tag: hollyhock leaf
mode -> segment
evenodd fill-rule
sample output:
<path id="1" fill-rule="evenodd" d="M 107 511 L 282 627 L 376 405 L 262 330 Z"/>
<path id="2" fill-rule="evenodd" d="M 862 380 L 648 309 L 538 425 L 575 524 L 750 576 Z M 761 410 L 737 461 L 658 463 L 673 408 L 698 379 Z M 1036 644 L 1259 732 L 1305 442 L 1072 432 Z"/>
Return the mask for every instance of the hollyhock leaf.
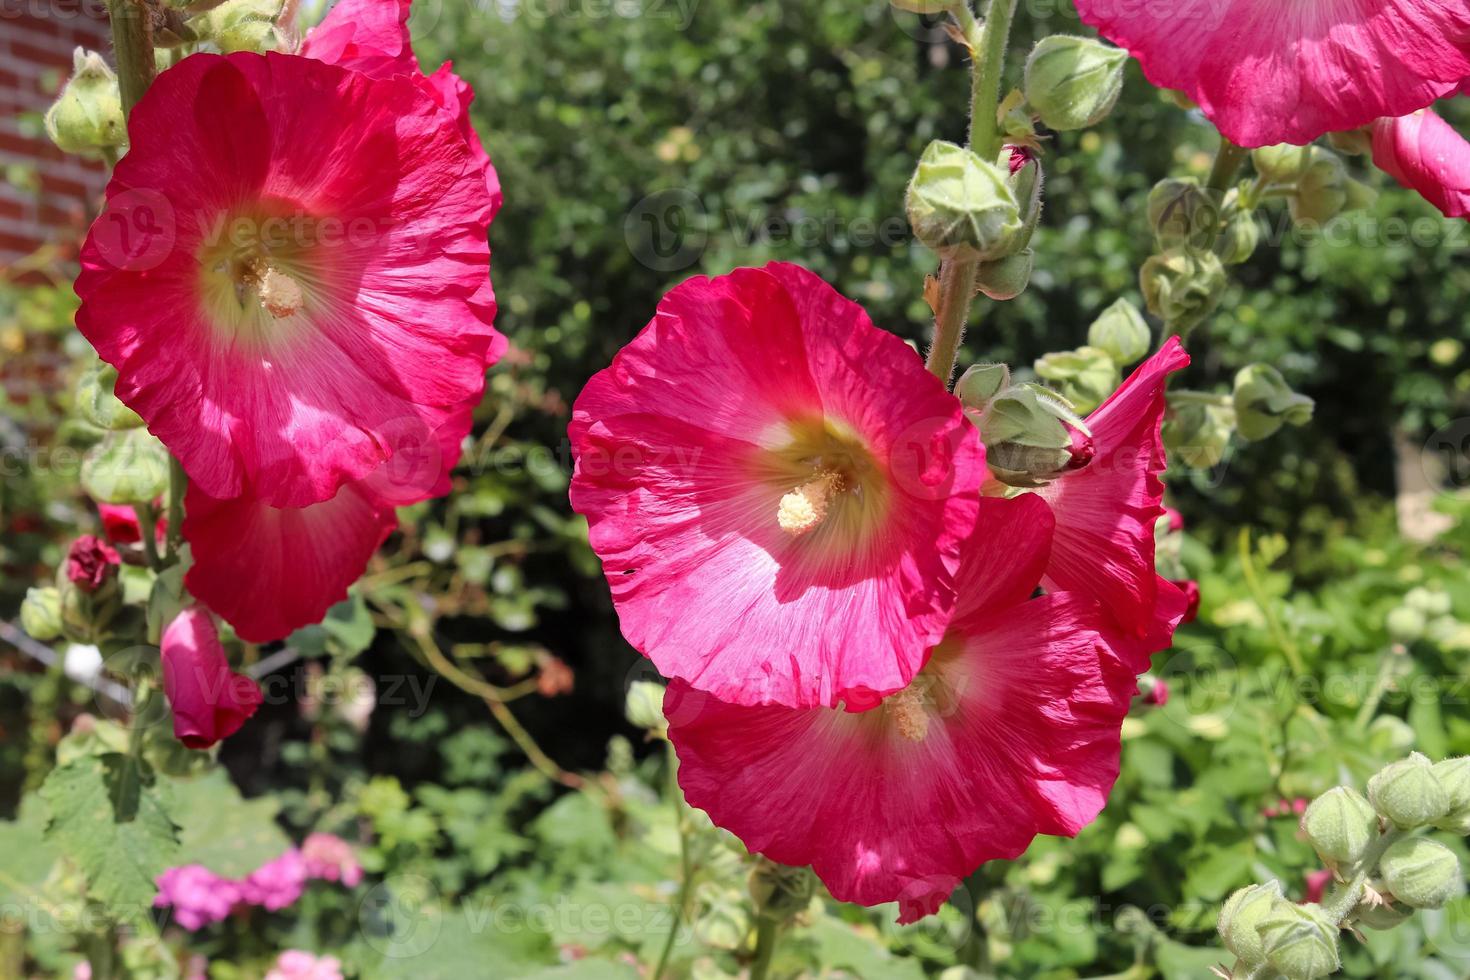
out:
<path id="1" fill-rule="evenodd" d="M 191 546 L 193 563 L 184 580 L 189 592 L 232 625 L 239 636 L 249 642 L 266 642 L 284 637 L 298 628 L 319 622 L 335 604 L 347 598 L 347 588 L 361 576 L 372 556 L 396 526 L 395 510 L 378 502 L 359 483 L 346 485 L 330 500 L 303 508 L 278 508 L 249 497 L 217 501 L 191 485 L 188 492 L 183 533 Z"/>
<path id="2" fill-rule="evenodd" d="M 1077 0 L 1081 19 L 1136 56 L 1153 85 L 1185 92 L 1234 144 L 1251 147 L 1282 143 L 1306 144 L 1327 132 L 1358 128 L 1376 119 L 1413 113 L 1456 89 L 1470 73 L 1470 6 L 1433 0 L 1390 0 L 1366 6 L 1353 0 L 1307 0 L 1284 7 L 1251 0 L 1184 0 L 1166 5 Z"/>
<path id="3" fill-rule="evenodd" d="M 124 768 L 136 764 L 115 752 L 98 756 L 81 756 L 51 771 L 39 791 L 52 813 L 45 836 L 74 862 L 86 880 L 88 897 L 121 921 L 139 921 L 147 915 L 157 891 L 153 880 L 173 863 L 178 850 L 178 829 L 168 815 L 173 808 L 167 783 L 133 777 L 129 820 L 114 806 Z"/>
<path id="4" fill-rule="evenodd" d="M 1086 420 L 1091 431 L 1095 455 L 1091 462 L 1037 491 L 1050 505 L 1057 522 L 1044 586 L 1055 591 L 1073 591 L 1094 597 L 1127 635 L 1145 641 L 1145 646 L 1161 650 L 1188 606 L 1182 592 L 1170 586 L 1168 609 L 1160 609 L 1161 580 L 1155 571 L 1154 525 L 1164 512 L 1162 475 L 1166 462 L 1160 431 L 1165 407 L 1164 394 L 1168 376 L 1189 364 L 1189 356 L 1175 337 L 1146 361 Z"/>
<path id="5" fill-rule="evenodd" d="M 1435 112 L 1426 109 L 1403 117 L 1379 119 L 1372 127 L 1372 151 L 1374 164 L 1387 173 L 1403 186 L 1416 191 L 1448 217 L 1470 217 L 1470 144 Z"/>
<path id="6" fill-rule="evenodd" d="M 485 231 L 492 202 L 457 125 L 416 79 L 377 78 L 301 57 L 199 54 L 162 73 L 131 116 L 132 148 L 113 174 L 106 207 L 83 248 L 78 327 L 119 374 L 116 393 L 176 455 L 200 491 L 221 499 L 249 494 L 276 506 L 303 506 L 331 498 L 343 484 L 365 478 L 395 454 L 401 429 L 435 431 L 483 391 L 484 372 L 505 344 L 491 326 L 494 313 Z"/>
<path id="7" fill-rule="evenodd" d="M 958 402 L 898 337 L 874 327 L 862 309 L 803 268 L 778 263 L 713 279 L 693 278 L 665 296 L 654 319 L 577 397 L 570 432 L 576 467 L 571 489 L 572 507 L 589 518 L 589 541 L 602 560 L 625 637 L 663 672 L 736 703 L 812 705 L 879 696 L 905 686 L 943 632 L 954 607 L 953 577 L 962 542 L 974 526 L 985 453 Z"/>
<path id="8" fill-rule="evenodd" d="M 243 878 L 290 847 L 290 842 L 277 824 L 278 802 L 268 795 L 247 800 L 243 798 L 223 768 L 213 768 L 197 778 L 171 780 L 171 789 L 180 819 L 180 848 L 176 863 L 200 865 L 222 878 L 236 879 Z"/>
<path id="9" fill-rule="evenodd" d="M 217 629 L 211 616 L 196 606 L 184 611 L 164 630 L 161 657 L 164 692 L 173 711 L 175 736 L 189 748 L 204 749 L 233 734 L 255 713 L 264 698 L 254 679 L 231 671 L 218 638 Z"/>
<path id="10" fill-rule="evenodd" d="M 1080 595 L 1050 595 L 1001 609 L 992 607 L 956 626 L 911 688 L 867 712 L 731 705 L 676 680 L 667 691 L 665 713 L 680 760 L 678 778 L 688 800 L 751 849 L 785 865 L 811 865 L 836 899 L 870 905 L 899 900 L 903 923 L 935 912 L 960 881 L 985 860 L 1016 858 L 1038 833 L 1074 835 L 1100 812 L 1118 772 L 1120 725 L 1136 688 L 1132 672 L 1121 668 L 1095 624 L 1102 619 L 1096 604 Z"/>

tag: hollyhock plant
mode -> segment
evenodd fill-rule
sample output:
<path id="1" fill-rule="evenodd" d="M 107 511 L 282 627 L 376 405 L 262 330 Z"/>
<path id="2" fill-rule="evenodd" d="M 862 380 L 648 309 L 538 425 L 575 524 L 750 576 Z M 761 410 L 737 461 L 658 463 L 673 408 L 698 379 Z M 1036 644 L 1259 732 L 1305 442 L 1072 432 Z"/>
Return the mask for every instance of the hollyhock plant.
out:
<path id="1" fill-rule="evenodd" d="M 136 509 L 132 506 L 101 503 L 97 505 L 104 536 L 113 544 L 133 544 L 141 541 L 140 527 Z M 166 520 L 160 517 L 155 526 L 155 534 L 156 540 L 162 541 L 166 532 Z"/>
<path id="2" fill-rule="evenodd" d="M 576 464 L 570 501 L 589 520 L 591 545 L 601 557 L 625 637 L 665 674 L 735 704 L 834 705 L 840 700 L 868 704 L 907 685 L 944 632 L 955 607 L 954 573 L 962 544 L 974 526 L 985 455 L 958 402 L 899 338 L 874 326 L 863 311 L 805 268 L 777 263 L 712 279 L 692 278 L 664 297 L 652 322 L 590 381 L 575 403 L 570 433 Z"/>
<path id="3" fill-rule="evenodd" d="M 1380 119 L 1372 126 L 1372 154 L 1374 163 L 1403 186 L 1416 191 L 1448 217 L 1470 217 L 1470 143 L 1430 108 L 1401 117 Z"/>
<path id="4" fill-rule="evenodd" d="M 161 647 L 162 676 L 165 695 L 173 710 L 175 736 L 189 748 L 204 749 L 235 733 L 255 712 L 263 701 L 261 690 L 253 679 L 231 671 L 218 637 L 217 628 L 210 614 L 197 607 L 182 611 L 163 632 Z"/>
<path id="5" fill-rule="evenodd" d="M 1167 646 L 1188 605 L 1185 594 L 1155 572 L 1155 524 L 1164 513 L 1162 474 L 1167 464 L 1161 434 L 1167 377 L 1190 362 L 1177 338 L 1171 338 L 1159 351 L 1138 367 L 1110 397 L 1086 419 L 1095 455 L 1085 466 L 1068 472 L 1037 492 L 1049 502 L 1057 524 L 1044 583 L 1049 590 L 1075 592 L 1097 599 L 1138 651 L 1132 661 L 1140 672 L 1147 669 L 1147 655 Z"/>
<path id="6" fill-rule="evenodd" d="M 156 883 L 159 890 L 153 904 L 160 908 L 172 908 L 175 920 L 186 929 L 196 931 L 227 918 L 241 898 L 237 883 L 218 876 L 200 864 L 171 867 L 158 876 Z"/>
<path id="7" fill-rule="evenodd" d="M 1419 110 L 1457 89 L 1470 74 L 1470 4 L 1437 0 L 1390 0 L 1367 4 L 1352 0 L 1307 0 L 1282 6 L 1251 0 L 1182 0 L 1169 4 L 1121 3 L 1110 0 L 1076 0 L 1081 19 L 1137 57 L 1146 76 L 1155 85 L 1184 92 L 1237 145 L 1252 147 L 1283 143 L 1306 144 L 1328 132 L 1354 129 L 1382 117 L 1397 117 Z"/>
<path id="8" fill-rule="evenodd" d="M 67 579 L 83 592 L 93 593 L 116 577 L 121 560 L 117 551 L 96 535 L 83 535 L 75 540 L 68 550 L 66 570 Z"/>
<path id="9" fill-rule="evenodd" d="M 1046 565 L 1052 521 L 1046 505 L 1033 494 L 1012 499 L 986 498 L 958 571 L 959 606 L 946 634 L 912 684 L 868 710 L 735 706 L 675 680 L 664 699 L 669 735 L 681 759 L 677 777 L 689 801 L 756 851 L 782 864 L 810 865 L 836 898 L 868 905 L 900 901 L 902 923 L 935 912 L 963 878 L 985 861 L 1016 858 L 1037 834 L 1074 835 L 1100 813 L 1118 773 L 1121 725 L 1137 687 L 1132 670 L 1119 661 L 1105 617 L 1092 599 L 1074 593 L 1031 597 Z"/>
<path id="10" fill-rule="evenodd" d="M 331 499 L 343 485 L 366 478 L 393 455 L 402 429 L 435 431 L 483 389 L 485 369 L 504 347 L 495 330 L 485 231 L 493 206 L 484 178 L 453 117 L 410 78 L 376 78 L 306 57 L 243 54 L 190 56 L 161 75 L 130 116 L 131 147 L 108 186 L 108 204 L 83 247 L 77 326 L 119 374 L 115 392 L 175 454 L 199 491 L 218 500 L 246 496 L 276 507 L 300 507 Z M 142 258 L 123 249 L 120 229 L 156 229 Z"/>

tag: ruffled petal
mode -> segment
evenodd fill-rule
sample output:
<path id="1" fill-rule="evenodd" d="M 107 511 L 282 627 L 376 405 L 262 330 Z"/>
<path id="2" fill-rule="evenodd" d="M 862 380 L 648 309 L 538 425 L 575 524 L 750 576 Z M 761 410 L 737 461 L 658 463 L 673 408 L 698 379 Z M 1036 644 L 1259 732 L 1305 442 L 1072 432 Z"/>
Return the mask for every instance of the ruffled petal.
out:
<path id="1" fill-rule="evenodd" d="M 321 22 L 308 33 L 299 53 L 304 56 L 375 76 L 418 73 L 418 63 L 412 50 L 408 22 L 412 0 L 340 0 L 333 5 Z"/>
<path id="2" fill-rule="evenodd" d="M 1162 474 L 1167 465 L 1161 435 L 1167 376 L 1189 364 L 1189 357 L 1175 337 L 1146 361 L 1087 420 L 1097 455 L 1083 468 L 1065 475 L 1039 492 L 1050 503 L 1056 522 L 1045 585 L 1051 591 L 1075 592 L 1095 598 L 1127 636 L 1167 644 L 1167 637 L 1160 635 L 1154 527 L 1163 510 Z"/>
<path id="3" fill-rule="evenodd" d="M 1416 191 L 1448 217 L 1470 217 L 1470 143 L 1431 109 L 1404 116 L 1377 120 L 1372 129 L 1372 150 L 1374 163 L 1405 187 Z"/>
<path id="4" fill-rule="evenodd" d="M 986 497 L 981 499 L 975 531 L 965 546 L 956 582 L 958 598 L 952 628 L 962 628 L 977 617 L 983 617 L 989 609 L 1010 607 L 1030 598 L 1042 579 L 1048 564 L 1055 520 L 1047 504 L 1035 494 L 1024 494 L 1014 498 Z"/>
<path id="5" fill-rule="evenodd" d="M 944 631 L 955 606 L 953 578 L 961 543 L 974 526 L 984 469 L 982 448 L 954 398 L 900 339 L 873 326 L 863 311 L 805 269 L 778 264 L 684 283 L 665 297 L 653 322 L 587 385 L 575 404 L 570 433 L 577 466 L 570 494 L 574 508 L 589 518 L 591 544 L 602 559 L 624 635 L 666 673 L 735 703 L 804 706 L 879 696 L 905 686 Z M 795 538 L 777 526 L 780 502 L 803 477 L 784 483 L 770 475 L 797 432 L 815 432 L 861 457 L 872 482 L 843 497 L 854 518 Z"/>
<path id="6" fill-rule="evenodd" d="M 260 688 L 253 679 L 230 671 L 213 619 L 202 609 L 195 607 L 181 612 L 163 632 L 161 646 L 161 661 L 164 692 L 173 710 L 175 735 L 187 747 L 197 749 L 206 748 L 236 732 L 264 701 Z"/>
<path id="7" fill-rule="evenodd" d="M 1470 4 L 1463 0 L 1308 0 L 1179 0 L 1169 3 L 1134 3 L 1115 0 L 1076 0 L 1081 18 L 1137 57 L 1152 84 L 1185 92 L 1230 140 L 1239 145 L 1305 144 L 1328 132 L 1359 128 L 1378 118 L 1406 115 L 1455 90 L 1470 73 Z"/>
<path id="8" fill-rule="evenodd" d="M 987 860 L 1016 858 L 1038 833 L 1073 835 L 1099 813 L 1118 774 L 1120 727 L 1136 688 L 1132 673 L 1119 668 L 1098 625 L 1099 609 L 1083 596 L 1050 595 L 991 613 L 974 632 L 956 634 L 938 650 L 924 674 L 927 720 L 921 741 L 902 735 L 888 704 L 866 712 L 734 706 L 675 680 L 665 698 L 665 711 L 680 761 L 679 780 L 688 800 L 755 851 L 786 865 L 811 865 L 836 899 L 870 905 L 899 900 L 904 923 L 936 910 L 963 877 Z"/>

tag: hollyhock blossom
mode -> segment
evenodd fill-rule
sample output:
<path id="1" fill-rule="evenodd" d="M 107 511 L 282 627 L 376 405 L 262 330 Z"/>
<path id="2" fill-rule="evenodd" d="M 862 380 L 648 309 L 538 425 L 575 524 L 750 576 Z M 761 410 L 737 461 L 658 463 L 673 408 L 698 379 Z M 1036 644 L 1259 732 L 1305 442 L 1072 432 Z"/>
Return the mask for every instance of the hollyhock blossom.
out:
<path id="1" fill-rule="evenodd" d="M 1405 187 L 1416 191 L 1448 217 L 1470 217 L 1470 144 L 1430 108 L 1406 116 L 1380 119 L 1372 126 L 1372 152 L 1374 163 Z"/>
<path id="2" fill-rule="evenodd" d="M 1071 593 L 1031 597 L 1046 564 L 1051 518 L 1042 500 L 1029 494 L 1015 499 L 986 498 L 958 572 L 960 603 L 948 632 L 913 683 L 869 710 L 731 705 L 675 679 L 665 697 L 665 713 L 680 762 L 678 777 L 687 799 L 755 851 L 785 865 L 810 865 L 837 899 L 869 905 L 899 900 L 904 923 L 934 912 L 964 877 L 986 860 L 1017 858 L 1037 834 L 1074 835 L 1100 812 L 1118 773 L 1121 725 L 1136 689 L 1134 673 L 1114 653 L 1105 619 L 1093 599 Z"/>
<path id="3" fill-rule="evenodd" d="M 190 931 L 195 931 L 225 919 L 241 899 L 237 883 L 220 877 L 199 864 L 169 868 L 157 877 L 156 882 L 159 892 L 154 901 L 154 906 L 159 908 L 172 907 L 175 921 Z"/>
<path id="4" fill-rule="evenodd" d="M 1164 511 L 1162 474 L 1167 465 L 1161 435 L 1167 376 L 1190 362 L 1177 337 L 1170 339 L 1159 352 L 1140 365 L 1108 399 L 1086 419 L 1095 455 L 1087 465 L 1068 472 L 1037 492 L 1049 502 L 1057 523 L 1044 585 L 1052 591 L 1075 592 L 1095 598 L 1133 642 L 1135 666 L 1140 672 L 1147 668 L 1148 654 L 1167 646 L 1188 605 L 1183 592 L 1155 572 L 1155 524 Z"/>
<path id="5" fill-rule="evenodd" d="M 300 54 L 377 77 L 407 76 L 415 80 L 440 106 L 453 115 L 466 147 L 481 172 L 492 201 L 491 218 L 498 209 L 503 198 L 497 174 L 471 122 L 468 109 L 475 95 L 468 85 L 452 71 L 452 64 L 447 62 L 429 76 L 422 75 L 414 53 L 407 23 L 412 0 L 339 0 L 321 22 L 307 34 Z"/>
<path id="6" fill-rule="evenodd" d="M 1318 903 L 1322 901 L 1328 887 L 1334 879 L 1334 873 L 1328 869 L 1322 869 L 1315 872 L 1308 873 L 1305 878 L 1305 893 L 1303 899 L 1304 903 Z"/>
<path id="7" fill-rule="evenodd" d="M 306 57 L 241 54 L 190 56 L 160 75 L 130 117 L 130 147 L 108 186 L 108 204 L 83 246 L 78 327 L 119 374 L 116 392 L 179 459 L 197 490 L 218 500 L 246 496 L 276 507 L 301 507 L 333 498 L 343 485 L 366 478 L 394 455 L 406 419 L 431 433 L 483 390 L 485 368 L 504 347 L 491 325 L 494 312 L 485 235 L 492 204 L 480 165 L 472 158 L 455 119 L 410 78 L 376 78 Z"/>
<path id="8" fill-rule="evenodd" d="M 343 980 L 342 964 L 335 956 L 318 956 L 302 950 L 288 950 L 281 953 L 270 971 L 266 973 L 264 980 Z"/>
<path id="9" fill-rule="evenodd" d="M 304 891 L 308 877 L 307 864 L 298 848 L 291 848 L 275 859 L 263 865 L 238 883 L 240 900 L 246 904 L 262 907 L 270 911 L 279 911 L 295 903 Z"/>
<path id="10" fill-rule="evenodd" d="M 1198 616 L 1201 598 L 1200 589 L 1197 580 L 1172 580 L 1171 584 L 1183 594 L 1185 601 L 1185 610 L 1179 624 L 1181 625 L 1193 622 Z"/>
<path id="11" fill-rule="evenodd" d="M 74 541 L 68 551 L 66 570 L 67 579 L 82 591 L 89 593 L 95 592 L 116 576 L 121 561 L 117 551 L 96 535 L 83 535 Z"/>
<path id="12" fill-rule="evenodd" d="M 1358 128 L 1378 118 L 1400 116 L 1422 108 L 1456 89 L 1470 74 L 1470 6 L 1462 0 L 1303 0 L 1282 4 L 1248 0 L 1178 0 L 1172 3 L 1135 3 L 1112 0 L 1076 0 L 1081 19 L 1137 57 L 1146 76 L 1154 85 L 1184 91 L 1235 144 L 1252 147 L 1282 143 L 1305 144 L 1328 132 Z"/>
<path id="13" fill-rule="evenodd" d="M 140 527 L 136 509 L 132 506 L 101 503 L 97 505 L 104 536 L 114 544 L 129 544 L 141 542 Z M 160 517 L 155 527 L 156 540 L 162 541 L 166 532 L 166 518 Z"/>
<path id="14" fill-rule="evenodd" d="M 209 613 L 195 606 L 182 612 L 164 630 L 161 643 L 162 675 L 164 692 L 173 710 L 175 736 L 188 748 L 205 749 L 235 732 L 255 713 L 264 698 L 254 679 L 231 671 L 219 640 L 215 624 Z"/>
<path id="15" fill-rule="evenodd" d="M 309 878 L 342 883 L 348 887 L 354 887 L 362 881 L 363 871 L 351 846 L 341 838 L 331 834 L 314 832 L 303 841 L 300 851 Z"/>
<path id="16" fill-rule="evenodd" d="M 776 263 L 712 279 L 692 278 L 663 297 L 654 320 L 590 381 L 575 403 L 570 432 L 576 467 L 571 489 L 572 506 L 589 519 L 591 545 L 600 554 L 625 637 L 664 673 L 735 704 L 835 705 L 839 700 L 868 702 L 905 686 L 943 634 L 955 606 L 954 576 L 961 545 L 975 525 L 984 452 L 957 401 L 898 337 L 874 327 L 862 309 L 800 266 Z"/>

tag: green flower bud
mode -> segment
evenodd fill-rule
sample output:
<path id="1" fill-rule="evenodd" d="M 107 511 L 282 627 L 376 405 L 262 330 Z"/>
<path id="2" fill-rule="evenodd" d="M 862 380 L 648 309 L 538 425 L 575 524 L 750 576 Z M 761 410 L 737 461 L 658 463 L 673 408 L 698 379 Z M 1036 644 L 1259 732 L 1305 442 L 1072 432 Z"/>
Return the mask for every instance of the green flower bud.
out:
<path id="1" fill-rule="evenodd" d="M 814 892 L 814 877 L 808 868 L 785 866 L 761 857 L 751 872 L 748 883 L 757 916 L 785 923 L 807 908 Z"/>
<path id="2" fill-rule="evenodd" d="M 1187 247 L 1197 249 L 1207 249 L 1214 246 L 1219 228 L 1220 210 L 1210 194 L 1193 178 L 1167 178 L 1155 185 L 1148 198 L 1148 212 L 1149 222 L 1161 249 Z"/>
<path id="3" fill-rule="evenodd" d="M 1236 265 L 1249 261 L 1258 246 L 1261 235 L 1260 227 L 1253 212 L 1239 211 L 1227 223 L 1219 243 L 1218 252 L 1223 262 L 1228 265 Z"/>
<path id="4" fill-rule="evenodd" d="M 1328 142 L 1336 150 L 1344 154 L 1358 156 L 1370 154 L 1372 149 L 1371 126 L 1361 129 L 1328 133 Z"/>
<path id="5" fill-rule="evenodd" d="M 1411 912 L 1389 905 L 1361 905 L 1354 913 L 1352 922 L 1379 931 L 1391 930 L 1402 924 L 1411 917 Z"/>
<path id="6" fill-rule="evenodd" d="M 1349 177 L 1342 158 L 1320 147 L 1313 147 L 1310 161 L 1298 178 L 1296 193 L 1288 202 L 1293 220 L 1298 223 L 1311 222 L 1324 224 L 1336 217 L 1348 206 L 1349 188 Z"/>
<path id="7" fill-rule="evenodd" d="M 1369 845 L 1378 838 L 1378 817 L 1368 800 L 1355 790 L 1347 787 L 1336 787 L 1314 800 L 1303 814 L 1300 826 L 1304 835 L 1328 867 L 1335 868 L 1354 865 L 1361 861 Z"/>
<path id="8" fill-rule="evenodd" d="M 1021 294 L 1029 283 L 1034 264 L 1034 252 L 1028 248 L 997 260 L 978 264 L 976 281 L 978 290 L 992 300 L 1001 301 L 1012 300 Z"/>
<path id="9" fill-rule="evenodd" d="M 1205 320 L 1218 306 L 1227 285 L 1227 279 L 1221 260 L 1212 252 L 1177 249 L 1149 257 L 1140 272 L 1140 284 L 1149 311 L 1163 319 L 1169 332 L 1183 335 Z"/>
<path id="10" fill-rule="evenodd" d="M 1257 148 L 1251 152 L 1252 162 L 1258 174 L 1275 183 L 1294 183 L 1301 175 L 1313 157 L 1312 148 L 1285 144 Z"/>
<path id="11" fill-rule="evenodd" d="M 666 727 L 663 706 L 665 687 L 661 684 L 649 681 L 634 681 L 630 686 L 625 698 L 625 715 L 629 723 L 639 728 L 660 731 Z"/>
<path id="12" fill-rule="evenodd" d="M 1163 429 L 1163 439 L 1170 454 L 1187 466 L 1198 469 L 1208 469 L 1218 465 L 1223 459 L 1235 426 L 1234 410 L 1230 405 L 1191 403 L 1170 406 Z"/>
<path id="13" fill-rule="evenodd" d="M 1124 366 L 1134 363 L 1145 356 L 1149 351 L 1152 339 L 1149 327 L 1138 308 L 1128 300 L 1120 298 L 1100 314 L 1089 327 L 1087 338 L 1088 346 L 1105 351 L 1118 366 Z"/>
<path id="14" fill-rule="evenodd" d="M 1422 587 L 1415 587 L 1406 594 L 1404 600 L 1406 604 L 1421 611 L 1427 616 L 1445 616 L 1452 613 L 1452 605 L 1450 597 L 1447 593 L 1437 589 L 1433 590 Z"/>
<path id="15" fill-rule="evenodd" d="M 1033 487 L 1044 485 L 1079 462 L 1073 439 L 1073 430 L 1085 433 L 1084 423 L 1053 392 L 1036 385 L 1020 385 L 1006 390 L 992 400 L 977 422 L 987 453 L 987 464 L 996 478 L 1012 486 Z"/>
<path id="16" fill-rule="evenodd" d="M 1111 112 L 1121 92 L 1127 52 L 1090 38 L 1054 35 L 1043 39 L 1035 45 L 1026 63 L 1023 87 L 1027 101 L 1048 128 L 1058 131 L 1082 129 L 1099 123 Z"/>
<path id="17" fill-rule="evenodd" d="M 1387 849 L 1380 863 L 1380 870 L 1387 886 L 1397 900 L 1413 909 L 1437 909 L 1465 893 L 1465 884 L 1458 857 L 1444 845 L 1426 838 L 1416 837 L 1397 841 Z"/>
<path id="18" fill-rule="evenodd" d="M 79 381 L 75 396 L 77 411 L 86 421 L 102 429 L 119 430 L 143 426 L 143 420 L 115 396 L 114 388 L 118 375 L 117 370 L 107 363 L 99 362 L 84 372 Z"/>
<path id="19" fill-rule="evenodd" d="M 1225 947 L 1246 966 L 1257 966 L 1265 961 L 1265 944 L 1258 930 L 1263 919 L 1269 914 L 1275 903 L 1284 897 L 1279 882 L 1273 880 L 1265 884 L 1256 884 L 1236 891 L 1227 900 L 1220 913 L 1217 929 Z"/>
<path id="20" fill-rule="evenodd" d="M 1459 757 L 1442 761 L 1432 767 L 1432 771 L 1445 793 L 1448 803 L 1447 813 L 1433 823 L 1436 828 L 1462 836 L 1470 836 L 1470 757 Z"/>
<path id="21" fill-rule="evenodd" d="M 62 633 L 62 620 L 61 595 L 58 589 L 49 587 L 33 587 L 28 589 L 20 609 L 20 622 L 24 631 L 34 639 L 44 642 L 56 639 Z"/>
<path id="22" fill-rule="evenodd" d="M 1412 748 L 1416 740 L 1415 732 L 1404 720 L 1392 715 L 1380 715 L 1369 725 L 1368 732 L 1370 748 L 1376 756 L 1401 756 Z"/>
<path id="23" fill-rule="evenodd" d="M 1121 380 L 1119 367 L 1107 351 L 1097 347 L 1085 346 L 1075 350 L 1050 353 L 1037 360 L 1033 365 L 1038 376 L 1053 383 L 1079 413 L 1087 413 L 1099 406 L 1117 387 Z"/>
<path id="24" fill-rule="evenodd" d="M 59 148 L 66 152 L 96 156 L 101 149 L 121 147 L 126 141 L 126 129 L 117 81 L 112 71 L 99 54 L 78 47 L 74 52 L 74 70 L 61 95 L 45 114 L 44 123 L 48 135 Z"/>
<path id="25" fill-rule="evenodd" d="M 998 167 L 1010 173 L 1009 183 L 1020 212 L 1023 226 L 1012 247 L 1018 250 L 1025 249 L 1030 243 L 1042 211 L 1044 177 L 1039 158 L 1027 151 L 1013 146 L 1004 146 L 997 162 Z M 1018 155 L 1025 160 L 1016 170 L 1015 162 Z"/>
<path id="26" fill-rule="evenodd" d="M 1385 626 L 1392 641 L 1410 645 L 1424 637 L 1427 623 L 1423 612 L 1410 606 L 1398 606 L 1389 612 L 1385 620 Z"/>
<path id="27" fill-rule="evenodd" d="M 1341 966 L 1338 942 L 1338 929 L 1316 904 L 1299 905 L 1279 898 L 1259 925 L 1259 932 L 1265 944 L 1267 964 L 1292 980 L 1313 980 L 1335 973 Z"/>
<path id="28" fill-rule="evenodd" d="M 906 193 L 906 211 L 916 237 L 942 257 L 989 261 L 1007 255 L 1022 227 L 1021 214 L 1004 172 L 998 167 L 981 159 L 969 150 L 945 141 L 932 141 L 924 152 Z"/>
<path id="29" fill-rule="evenodd" d="M 1011 386 L 1010 372 L 1005 364 L 974 364 L 963 373 L 954 388 L 954 392 L 965 408 L 977 411 L 983 411 L 994 397 Z"/>
<path id="30" fill-rule="evenodd" d="M 109 433 L 100 443 L 89 450 L 83 460 L 80 475 L 82 486 L 93 499 L 103 503 L 134 504 L 150 502 L 162 495 L 169 485 L 169 456 L 162 444 L 145 429 L 136 428 Z"/>
<path id="31" fill-rule="evenodd" d="M 1278 370 L 1266 364 L 1254 364 L 1241 369 L 1235 376 L 1233 398 L 1238 430 L 1243 438 L 1254 442 L 1274 434 L 1285 422 L 1299 427 L 1311 420 L 1314 408 L 1313 399 L 1292 391 Z"/>
<path id="32" fill-rule="evenodd" d="M 1436 776 L 1428 759 L 1420 753 L 1413 753 L 1406 759 L 1390 764 L 1370 779 L 1367 787 L 1368 797 L 1377 812 L 1402 829 L 1411 829 L 1431 823 L 1444 817 L 1449 809 L 1449 798 Z"/>
<path id="33" fill-rule="evenodd" d="M 213 41 L 224 54 L 240 51 L 263 52 L 281 47 L 283 39 L 276 23 L 282 9 L 282 0 L 228 0 L 189 22 L 198 37 Z"/>

